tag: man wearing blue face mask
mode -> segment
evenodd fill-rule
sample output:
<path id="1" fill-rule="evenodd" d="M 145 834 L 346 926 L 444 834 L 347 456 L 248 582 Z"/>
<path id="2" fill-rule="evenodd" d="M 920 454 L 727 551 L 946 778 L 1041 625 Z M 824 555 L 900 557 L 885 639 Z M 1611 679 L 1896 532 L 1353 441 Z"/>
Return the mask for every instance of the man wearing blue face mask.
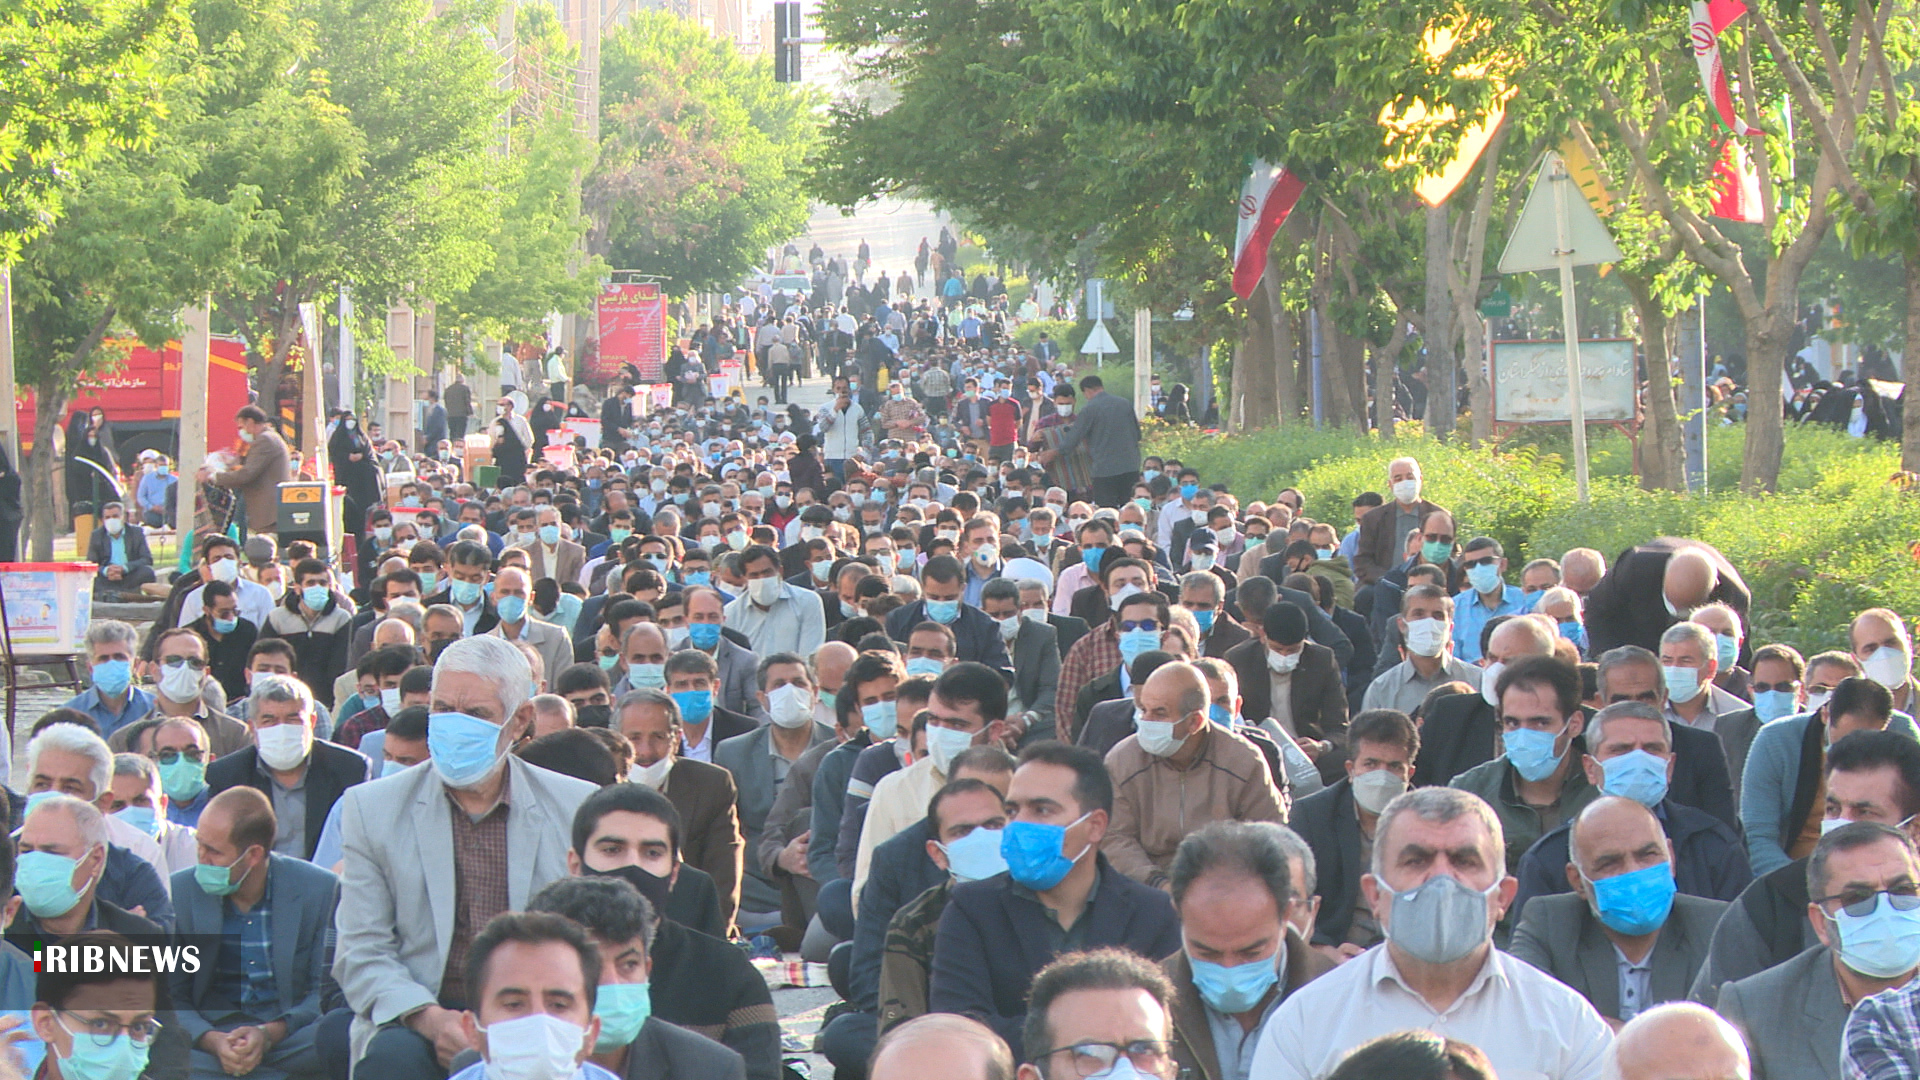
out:
<path id="1" fill-rule="evenodd" d="M 487 633 L 498 625 L 499 616 L 487 594 L 491 581 L 492 555 L 484 544 L 470 541 L 457 541 L 446 550 L 447 574 L 444 588 L 424 599 L 426 605 L 448 605 L 461 612 L 463 637 Z"/>
<path id="2" fill-rule="evenodd" d="M 84 639 L 90 665 L 92 686 L 63 704 L 62 708 L 72 708 L 87 713 L 106 735 L 155 711 L 155 698 L 151 692 L 133 684 L 132 664 L 137 654 L 138 633 L 132 625 L 118 620 L 104 619 L 89 623 Z M 10 739 L 0 743 L 11 754 Z"/>
<path id="3" fill-rule="evenodd" d="M 411 769 L 379 783 L 355 785 L 342 796 L 343 888 L 334 976 L 339 980 L 352 1016 L 327 1017 L 317 1041 L 323 1060 L 338 1074 L 357 1055 L 364 1075 L 438 1078 L 469 1044 L 459 1011 L 469 1006 L 465 976 L 468 949 L 486 920 L 501 911 L 521 907 L 542 884 L 566 875 L 567 828 L 578 805 L 595 790 L 592 785 L 527 764 L 506 752 L 531 729 L 532 666 L 518 648 L 502 639 L 482 636 L 455 641 L 435 663 L 428 740 L 432 769 Z"/>
<path id="4" fill-rule="evenodd" d="M 1502 872 L 1505 839 L 1492 807 L 1470 793 L 1447 787 L 1410 790 L 1389 803 L 1380 817 L 1363 892 L 1386 933 L 1386 942 L 1313 981 L 1283 1001 L 1261 1032 L 1251 1074 L 1264 1080 L 1306 1080 L 1327 1075 L 1350 1049 L 1382 1034 L 1444 1022 L 1447 1036 L 1481 1048 L 1500 1076 L 1552 1077 L 1558 1080 L 1600 1080 L 1612 1034 L 1598 1013 L 1569 987 L 1492 946 L 1492 930 L 1513 896 L 1515 883 Z"/>
<path id="5" fill-rule="evenodd" d="M 1623 1023 L 1659 1003 L 1686 1000 L 1689 986 L 1705 960 L 1714 928 L 1727 904 L 1677 891 L 1673 849 L 1654 814 L 1634 799 L 1607 796 L 1588 806 L 1573 823 L 1571 859 L 1560 868 L 1572 892 L 1536 898 L 1519 918 L 1512 953 L 1573 987 L 1610 1021 Z"/>
<path id="6" fill-rule="evenodd" d="M 922 599 L 896 609 L 887 615 L 887 634 L 897 641 L 907 640 L 913 628 L 927 621 L 939 623 L 951 631 L 955 640 L 955 655 L 959 660 L 980 663 L 997 670 L 1011 670 L 1011 665 L 998 624 L 978 608 L 963 600 L 966 576 L 970 573 L 952 556 L 937 556 L 929 560 L 921 574 Z"/>
<path id="7" fill-rule="evenodd" d="M 1285 998 L 1335 965 L 1310 947 L 1284 919 L 1297 889 L 1277 828 L 1250 823 L 1216 822 L 1186 837 L 1172 863 L 1170 887 L 1181 922 L 1183 947 L 1160 964 L 1177 991 L 1172 1010 L 1174 1057 L 1187 1075 L 1202 1075 L 1222 1080 L 1248 1080 L 1260 1027 Z"/>
<path id="8" fill-rule="evenodd" d="M 529 553 L 531 575 L 534 580 L 551 576 L 561 582 L 577 581 L 586 560 L 586 550 L 568 536 L 568 530 L 562 525 L 559 507 L 544 505 L 536 509 L 533 535 L 521 547 Z"/>
<path id="9" fill-rule="evenodd" d="M 1581 736 L 1586 722 L 1580 703 L 1581 684 L 1577 670 L 1552 656 L 1529 656 L 1511 663 L 1496 679 L 1494 696 L 1504 754 L 1453 778 L 1449 786 L 1471 792 L 1485 801 L 1499 818 L 1506 843 L 1504 863 L 1508 873 L 1514 872 L 1527 849 L 1554 825 L 1571 817 L 1600 794 L 1577 765 L 1586 748 Z"/>
<path id="10" fill-rule="evenodd" d="M 97 972 L 48 973 L 39 976 L 33 988 L 32 1035 L 44 1043 L 33 1047 L 46 1055 L 40 1070 L 33 1075 L 50 1080 L 132 1080 L 143 1073 L 161 1024 L 155 1020 L 160 990 L 156 976 L 131 974 L 109 967 Z M 126 949 L 134 940 L 104 930 L 79 936 L 74 945 Z"/>
<path id="11" fill-rule="evenodd" d="M 1502 547 L 1498 541 L 1482 535 L 1467 542 L 1460 561 L 1469 585 L 1455 596 L 1453 635 L 1455 656 L 1464 661 L 1477 663 L 1481 658 L 1481 631 L 1488 621 L 1496 616 L 1521 614 L 1531 611 L 1538 599 L 1538 594 L 1529 595 L 1518 586 L 1505 583 L 1503 577 L 1507 564 Z"/>
<path id="12" fill-rule="evenodd" d="M 1024 750 L 1006 798 L 1011 817 L 1001 842 L 1009 873 L 955 887 L 936 935 L 929 998 L 932 1011 L 961 1013 L 982 1021 L 1018 1048 L 1027 1024 L 1027 999 L 1036 971 L 1061 954 L 1112 946 L 1131 950 L 1143 956 L 1167 956 L 1180 947 L 1179 923 L 1166 893 L 1127 879 L 1098 854 L 1113 807 L 1112 780 L 1098 756 L 1085 748 L 1044 741 Z M 1027 1047 L 1031 1054 L 1050 1048 Z"/>
<path id="13" fill-rule="evenodd" d="M 1672 849 L 1672 873 L 1680 893 L 1725 901 L 1733 900 L 1753 880 L 1745 849 L 1735 829 L 1698 808 L 1682 805 L 1669 796 L 1669 783 L 1675 767 L 1671 724 L 1652 707 L 1636 702 L 1623 702 L 1604 709 L 1591 719 L 1584 739 L 1590 750 L 1583 763 L 1588 781 L 1605 795 L 1632 799 L 1653 813 Z M 1533 897 L 1562 893 L 1579 885 L 1566 877 L 1572 828 L 1571 821 L 1547 832 L 1521 859 L 1517 874 L 1521 886 L 1512 909 L 1521 916 Z"/>
<path id="14" fill-rule="evenodd" d="M 1756 1076 L 1840 1079 L 1844 1032 L 1852 1006 L 1874 995 L 1910 985 L 1920 962 L 1920 855 L 1907 833 L 1875 822 L 1853 822 L 1827 833 L 1816 846 L 1806 869 L 1810 902 L 1805 914 L 1821 944 L 1760 973 L 1721 986 L 1715 1010 L 1748 1034 Z"/>

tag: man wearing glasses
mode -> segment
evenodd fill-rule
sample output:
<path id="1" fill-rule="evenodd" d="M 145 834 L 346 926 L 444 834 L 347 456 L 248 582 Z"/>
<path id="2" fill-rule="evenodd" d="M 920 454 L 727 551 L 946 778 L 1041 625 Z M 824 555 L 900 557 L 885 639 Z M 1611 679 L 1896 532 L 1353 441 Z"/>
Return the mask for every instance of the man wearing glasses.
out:
<path id="1" fill-rule="evenodd" d="M 161 1026 L 154 1018 L 159 996 L 154 975 L 132 975 L 109 967 L 97 972 L 42 973 L 37 979 L 37 999 L 31 1011 L 33 1033 L 46 1043 L 48 1055 L 39 1076 L 69 1080 L 98 1077 L 104 1080 L 134 1080 L 146 1067 L 150 1050 Z M 67 940 L 66 945 L 125 949 L 133 943 L 117 933 L 91 932 Z"/>
<path id="2" fill-rule="evenodd" d="M 1459 561 L 1468 585 L 1456 595 L 1453 628 L 1454 655 L 1466 662 L 1478 662 L 1482 659 L 1481 633 L 1487 622 L 1495 617 L 1528 613 L 1538 601 L 1538 594 L 1528 595 L 1518 586 L 1505 583 L 1504 576 L 1507 564 L 1501 544 L 1491 537 L 1482 536 L 1469 540 Z"/>
<path id="3" fill-rule="evenodd" d="M 1171 1049 L 1173 986 L 1159 967 L 1136 955 L 1116 948 L 1064 955 L 1035 976 L 1023 1035 L 1032 1063 L 1019 1066 L 1018 1080 L 1064 1080 L 1136 1076 L 1173 1080 L 1178 1071 Z"/>
<path id="4" fill-rule="evenodd" d="M 246 725 L 227 714 L 209 706 L 205 699 L 209 666 L 206 642 L 197 632 L 183 627 L 162 632 L 155 645 L 155 667 L 152 674 L 159 690 L 154 699 L 156 716 L 168 718 L 177 717 L 197 720 L 206 732 L 216 756 L 246 747 L 251 739 Z M 132 752 L 133 725 L 127 725 L 113 732 L 107 739 L 114 752 Z"/>
<path id="5" fill-rule="evenodd" d="M 1716 1010 L 1748 1034 L 1756 1076 L 1838 1077 L 1844 1030 L 1853 1005 L 1872 995 L 1908 985 L 1920 964 L 1920 855 L 1905 832 L 1880 823 L 1856 820 L 1826 833 L 1816 845 L 1806 869 L 1811 901 L 1806 914 L 1821 944 L 1784 963 L 1720 987 Z"/>
<path id="6" fill-rule="evenodd" d="M 150 756 L 159 769 L 161 788 L 167 799 L 166 814 L 170 822 L 185 827 L 194 827 L 211 796 L 206 783 L 206 767 L 211 758 L 206 731 L 192 718 L 171 718 L 162 722 L 155 731 Z"/>

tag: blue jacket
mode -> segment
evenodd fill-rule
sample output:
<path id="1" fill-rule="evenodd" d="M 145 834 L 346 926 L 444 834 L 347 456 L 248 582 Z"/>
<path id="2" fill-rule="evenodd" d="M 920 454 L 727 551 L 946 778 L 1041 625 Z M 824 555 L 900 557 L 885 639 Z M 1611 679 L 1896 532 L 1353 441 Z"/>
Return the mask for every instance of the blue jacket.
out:
<path id="1" fill-rule="evenodd" d="M 1812 797 L 1822 776 L 1825 718 L 1816 713 L 1784 717 L 1761 726 L 1753 738 L 1742 780 L 1740 816 L 1751 866 L 1755 875 L 1764 875 L 1792 862 L 1785 849 L 1798 834 L 1806 815 L 1812 812 Z M 1920 733 L 1911 717 L 1896 710 L 1886 729 L 1920 740 Z M 1805 752 L 1809 748 L 1822 752 L 1819 757 L 1809 758 Z"/>
<path id="2" fill-rule="evenodd" d="M 293 1033 L 317 1021 L 322 1011 L 322 996 L 327 984 L 328 945 L 338 899 L 339 879 L 329 870 L 287 856 L 272 854 L 268 863 L 269 883 L 265 902 L 269 904 L 273 977 L 278 1000 L 273 1016 L 260 1017 L 261 1021 L 283 1020 Z M 215 987 L 219 964 L 203 961 L 196 972 L 177 970 L 170 975 L 170 993 L 179 1022 L 193 1043 L 213 1027 L 205 1010 L 228 1014 L 240 991 L 237 986 Z M 172 886 L 179 913 L 177 934 L 183 938 L 216 939 L 223 935 L 226 901 L 202 891 L 191 867 L 172 874 Z"/>
<path id="3" fill-rule="evenodd" d="M 1726 901 L 1735 900 L 1754 878 L 1739 837 L 1731 827 L 1703 811 L 1666 799 L 1656 811 L 1673 848 L 1675 884 L 1681 894 Z M 1511 918 L 1517 926 L 1523 907 L 1533 897 L 1571 892 L 1565 871 L 1570 859 L 1570 821 L 1543 835 L 1522 857 L 1518 867 L 1519 889 L 1511 909 Z"/>
<path id="4" fill-rule="evenodd" d="M 955 886 L 937 930 L 930 982 L 929 1011 L 965 1014 L 986 1023 L 1005 1039 L 1019 1060 L 1029 1060 L 1021 1051 L 1028 993 L 1035 974 L 1056 957 L 1051 947 L 1050 915 L 1038 900 L 1019 895 L 1009 875 Z M 1179 921 L 1168 894 L 1126 878 L 1097 853 L 1098 888 L 1081 918 L 1088 921 L 1085 937 L 1087 949 L 1109 946 L 1127 948 L 1150 960 L 1167 956 L 1183 948 Z"/>

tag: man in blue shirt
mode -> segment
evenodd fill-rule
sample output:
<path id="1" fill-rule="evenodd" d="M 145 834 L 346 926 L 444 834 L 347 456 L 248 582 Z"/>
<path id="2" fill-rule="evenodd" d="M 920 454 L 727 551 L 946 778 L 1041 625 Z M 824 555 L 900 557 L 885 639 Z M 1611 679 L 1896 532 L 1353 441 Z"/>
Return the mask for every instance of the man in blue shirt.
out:
<path id="1" fill-rule="evenodd" d="M 1521 588 L 1504 582 L 1503 575 L 1507 565 L 1501 545 L 1494 538 L 1482 536 L 1468 542 L 1461 560 L 1469 586 L 1456 595 L 1453 634 L 1455 656 L 1466 662 L 1478 662 L 1483 658 L 1480 640 L 1485 623 L 1497 616 L 1523 614 L 1531 611 L 1539 596 L 1525 594 Z"/>
<path id="2" fill-rule="evenodd" d="M 151 471 L 143 475 L 136 489 L 136 506 L 144 524 L 150 527 L 173 526 L 175 517 L 174 496 L 178 480 L 172 473 L 172 464 L 162 455 L 151 462 Z"/>
<path id="3" fill-rule="evenodd" d="M 116 599 L 124 594 L 138 594 L 139 586 L 156 581 L 151 554 L 143 530 L 137 527 L 129 529 L 124 506 L 118 502 L 108 502 L 101 509 L 101 524 L 93 532 L 88 544 L 87 560 L 99 566 L 94 584 L 96 599 Z"/>
<path id="4" fill-rule="evenodd" d="M 64 703 L 63 707 L 85 712 L 96 722 L 103 737 L 126 725 L 142 719 L 154 710 L 155 701 L 151 693 L 132 684 L 132 664 L 137 652 L 137 633 L 131 625 L 119 620 L 97 620 L 89 625 L 84 638 L 92 673 L 92 687 Z"/>

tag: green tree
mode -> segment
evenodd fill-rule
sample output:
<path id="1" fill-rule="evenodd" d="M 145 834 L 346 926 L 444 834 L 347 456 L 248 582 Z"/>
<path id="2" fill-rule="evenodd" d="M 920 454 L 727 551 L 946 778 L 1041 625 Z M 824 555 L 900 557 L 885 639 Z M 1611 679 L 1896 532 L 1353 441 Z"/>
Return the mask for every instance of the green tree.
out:
<path id="1" fill-rule="evenodd" d="M 817 134 L 810 95 L 773 82 L 769 62 L 749 60 L 690 21 L 659 12 L 640 12 L 601 42 L 601 141 L 599 161 L 585 181 L 585 204 L 592 221 L 588 249 L 619 268 L 661 276 L 668 294 L 727 288 L 763 261 L 766 249 L 797 234 L 809 212 L 803 164 Z"/>

